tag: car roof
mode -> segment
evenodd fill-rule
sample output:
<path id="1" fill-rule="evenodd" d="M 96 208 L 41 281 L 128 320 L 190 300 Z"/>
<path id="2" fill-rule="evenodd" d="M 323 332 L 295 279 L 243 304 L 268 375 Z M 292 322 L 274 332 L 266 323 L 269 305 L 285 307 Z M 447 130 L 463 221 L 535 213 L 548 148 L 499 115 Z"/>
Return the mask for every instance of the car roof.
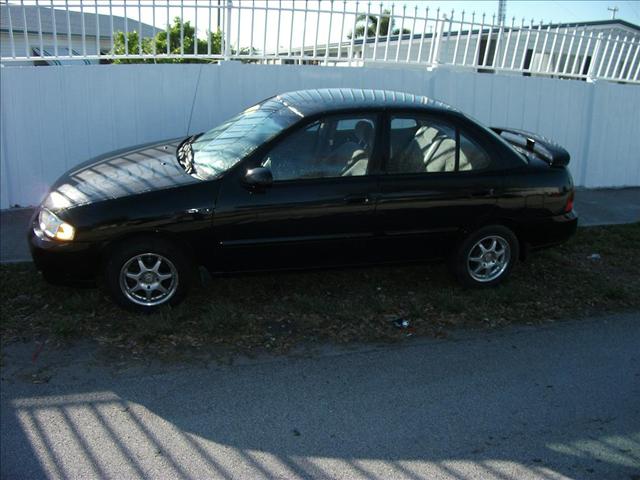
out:
<path id="1" fill-rule="evenodd" d="M 427 111 L 457 111 L 452 107 L 442 102 L 423 96 L 402 92 L 383 90 L 340 88 L 328 88 L 326 89 L 313 89 L 288 92 L 280 94 L 268 99 L 265 103 L 276 102 L 286 107 L 294 109 L 304 117 L 327 112 L 356 109 L 417 108 Z"/>

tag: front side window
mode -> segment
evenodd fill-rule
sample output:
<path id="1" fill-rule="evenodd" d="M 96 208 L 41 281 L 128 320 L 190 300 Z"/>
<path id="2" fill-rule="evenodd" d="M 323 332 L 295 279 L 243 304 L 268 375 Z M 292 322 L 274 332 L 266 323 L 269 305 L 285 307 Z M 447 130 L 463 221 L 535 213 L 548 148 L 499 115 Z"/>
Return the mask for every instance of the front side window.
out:
<path id="1" fill-rule="evenodd" d="M 376 120 L 375 115 L 357 115 L 353 116 L 329 116 L 317 121 L 306 127 L 296 131 L 280 142 L 265 156 L 261 166 L 270 168 L 275 181 L 366 175 L 373 148 Z"/>
<path id="2" fill-rule="evenodd" d="M 476 170 L 487 168 L 490 163 L 489 155 L 478 144 L 449 124 L 430 118 L 423 118 L 415 116 L 393 116 L 390 122 L 390 150 L 386 169 L 386 173 L 437 173 Z"/>

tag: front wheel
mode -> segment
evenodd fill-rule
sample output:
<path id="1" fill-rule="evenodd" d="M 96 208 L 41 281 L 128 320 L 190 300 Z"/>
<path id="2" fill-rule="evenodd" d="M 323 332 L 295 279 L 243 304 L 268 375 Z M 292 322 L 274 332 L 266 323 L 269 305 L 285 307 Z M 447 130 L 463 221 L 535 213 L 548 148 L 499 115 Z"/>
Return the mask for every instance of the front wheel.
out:
<path id="1" fill-rule="evenodd" d="M 519 256 L 519 245 L 516 235 L 508 228 L 501 225 L 490 225 L 482 228 L 472 233 L 463 240 L 454 254 L 453 261 L 453 270 L 458 280 L 462 285 L 470 287 L 480 287 L 496 285 L 504 280 L 510 273 Z"/>
<path id="2" fill-rule="evenodd" d="M 185 297 L 191 282 L 193 269 L 188 259 L 179 248 L 166 241 L 149 237 L 135 239 L 127 244 L 122 244 L 113 251 L 108 260 L 105 270 L 106 284 L 112 297 L 116 303 L 129 310 L 141 312 L 151 312 L 165 305 L 174 305 L 178 303 Z"/>

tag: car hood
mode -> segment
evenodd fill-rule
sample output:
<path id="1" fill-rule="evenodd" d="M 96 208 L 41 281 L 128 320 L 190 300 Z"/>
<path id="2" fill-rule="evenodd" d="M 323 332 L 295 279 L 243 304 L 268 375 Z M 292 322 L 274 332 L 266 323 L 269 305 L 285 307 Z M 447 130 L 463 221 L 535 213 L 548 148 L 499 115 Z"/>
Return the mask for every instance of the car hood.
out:
<path id="1" fill-rule="evenodd" d="M 86 162 L 68 171 L 56 181 L 43 203 L 44 207 L 56 211 L 105 200 L 134 195 L 150 191 L 167 189 L 201 181 L 197 177 L 187 174 L 176 160 L 176 150 L 182 139 L 173 139 L 160 142 L 151 143 L 107 153 Z"/>

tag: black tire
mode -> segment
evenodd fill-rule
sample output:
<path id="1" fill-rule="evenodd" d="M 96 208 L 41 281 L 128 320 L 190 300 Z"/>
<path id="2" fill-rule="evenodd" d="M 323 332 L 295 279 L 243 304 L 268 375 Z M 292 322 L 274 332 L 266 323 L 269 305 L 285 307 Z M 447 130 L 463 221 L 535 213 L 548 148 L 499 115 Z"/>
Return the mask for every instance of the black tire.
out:
<path id="1" fill-rule="evenodd" d="M 451 268 L 459 283 L 466 287 L 492 287 L 502 282 L 509 276 L 519 257 L 519 242 L 513 231 L 502 225 L 490 225 L 481 228 L 471 233 L 461 241 L 451 258 Z M 490 252 L 487 258 L 480 248 L 492 247 L 492 239 L 496 239 L 496 252 Z M 504 252 L 504 256 L 500 256 L 501 248 Z M 469 257 L 482 259 L 475 261 Z M 482 241 L 482 247 L 478 245 Z"/>
<path id="2" fill-rule="evenodd" d="M 168 305 L 176 305 L 184 299 L 193 281 L 195 268 L 189 258 L 181 248 L 164 239 L 147 236 L 123 241 L 111 251 L 106 261 L 104 272 L 105 286 L 115 302 L 127 310 L 143 313 L 150 313 Z M 137 275 L 136 269 L 140 274 L 137 280 L 125 275 Z M 138 260 L 142 261 L 147 270 L 143 270 Z"/>

